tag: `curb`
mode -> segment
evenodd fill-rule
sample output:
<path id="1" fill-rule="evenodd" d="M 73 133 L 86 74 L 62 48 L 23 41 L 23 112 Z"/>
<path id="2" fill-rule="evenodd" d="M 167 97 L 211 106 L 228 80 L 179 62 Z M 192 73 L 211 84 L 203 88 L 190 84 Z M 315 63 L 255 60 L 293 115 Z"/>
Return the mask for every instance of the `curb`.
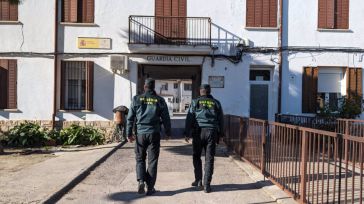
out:
<path id="1" fill-rule="evenodd" d="M 247 173 L 249 177 L 255 181 L 258 187 L 259 187 L 272 198 L 278 203 L 283 204 L 297 204 L 298 202 L 296 201 L 281 189 L 270 181 L 270 180 L 265 178 L 263 174 L 262 174 L 257 170 L 256 169 L 240 159 L 238 156 L 229 154 L 230 153 L 226 152 L 227 156 L 242 170 Z"/>
<path id="2" fill-rule="evenodd" d="M 60 199 L 77 185 L 85 179 L 90 173 L 92 171 L 95 169 L 116 151 L 120 148 L 125 144 L 127 143 L 126 141 L 119 144 L 113 148 L 107 153 L 99 159 L 97 160 L 90 166 L 84 170 L 80 172 L 80 174 L 73 179 L 62 187 L 61 188 L 61 189 L 49 196 L 42 201 L 42 203 L 46 204 L 50 204 L 55 203 L 60 200 Z"/>

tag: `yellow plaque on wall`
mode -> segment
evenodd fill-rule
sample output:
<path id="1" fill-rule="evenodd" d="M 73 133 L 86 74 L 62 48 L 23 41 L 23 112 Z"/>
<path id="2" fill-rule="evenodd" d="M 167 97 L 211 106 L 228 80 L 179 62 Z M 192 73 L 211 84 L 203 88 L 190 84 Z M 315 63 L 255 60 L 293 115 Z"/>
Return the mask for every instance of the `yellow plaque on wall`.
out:
<path id="1" fill-rule="evenodd" d="M 81 49 L 111 49 L 111 39 L 109 38 L 95 38 L 83 37 L 79 37 L 78 40 L 78 48 Z"/>

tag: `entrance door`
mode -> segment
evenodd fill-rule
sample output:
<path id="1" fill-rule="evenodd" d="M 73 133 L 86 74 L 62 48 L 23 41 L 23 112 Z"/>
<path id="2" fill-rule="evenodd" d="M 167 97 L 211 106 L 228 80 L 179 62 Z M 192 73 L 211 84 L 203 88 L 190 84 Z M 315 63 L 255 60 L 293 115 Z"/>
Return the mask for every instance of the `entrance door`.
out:
<path id="1" fill-rule="evenodd" d="M 268 120 L 268 101 L 269 89 L 269 85 L 265 84 L 251 84 L 250 87 L 250 117 L 259 119 Z"/>
<path id="2" fill-rule="evenodd" d="M 272 68 L 262 68 L 256 67 L 258 68 L 251 68 L 249 77 L 250 79 L 250 117 L 260 119 L 267 120 L 272 118 L 272 111 L 270 106 L 273 96 L 271 92 L 272 76 Z"/>
<path id="3" fill-rule="evenodd" d="M 187 0 L 155 0 L 155 17 L 156 15 L 155 24 L 155 30 L 157 33 L 155 37 L 157 42 L 160 41 L 159 44 L 164 42 L 160 40 L 171 40 L 176 43 L 181 43 L 181 45 L 186 38 L 186 26 L 187 6 Z"/>

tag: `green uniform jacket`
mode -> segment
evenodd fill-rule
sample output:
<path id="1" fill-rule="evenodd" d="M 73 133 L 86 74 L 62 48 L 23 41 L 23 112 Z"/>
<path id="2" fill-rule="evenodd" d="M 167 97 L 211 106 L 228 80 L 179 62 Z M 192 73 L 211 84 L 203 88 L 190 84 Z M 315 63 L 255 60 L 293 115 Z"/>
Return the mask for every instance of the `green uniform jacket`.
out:
<path id="1" fill-rule="evenodd" d="M 185 132 L 189 137 L 191 129 L 195 126 L 196 122 L 200 128 L 216 128 L 220 137 L 222 133 L 224 128 L 224 123 L 223 119 L 224 117 L 222 108 L 220 102 L 212 97 L 210 94 L 206 96 L 202 96 L 192 101 L 190 108 L 189 108 L 186 120 Z"/>
<path id="2" fill-rule="evenodd" d="M 132 135 L 132 131 L 134 122 L 135 121 L 137 128 L 137 134 L 147 134 L 160 133 L 161 127 L 161 118 L 165 129 L 166 134 L 169 136 L 171 135 L 171 125 L 170 118 L 167 105 L 164 99 L 156 94 L 154 91 L 148 91 L 143 94 L 135 96 L 134 97 L 131 104 L 127 119 L 127 134 L 128 136 Z"/>

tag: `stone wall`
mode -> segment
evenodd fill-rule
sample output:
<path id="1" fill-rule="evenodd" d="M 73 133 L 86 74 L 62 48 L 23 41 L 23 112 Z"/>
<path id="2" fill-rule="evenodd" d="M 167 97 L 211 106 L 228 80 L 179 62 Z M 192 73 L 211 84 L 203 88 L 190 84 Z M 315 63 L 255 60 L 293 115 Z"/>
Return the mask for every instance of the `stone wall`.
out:
<path id="1" fill-rule="evenodd" d="M 70 127 L 73 123 L 74 124 L 82 126 L 92 126 L 99 129 L 104 134 L 106 141 L 112 141 L 113 139 L 113 135 L 112 137 L 115 127 L 115 125 L 113 121 L 56 121 L 55 127 L 58 129 Z M 48 120 L 47 121 L 39 120 L 0 120 L 0 135 L 7 131 L 13 127 L 22 123 L 29 122 L 35 123 L 45 128 L 50 129 L 52 128 L 52 121 Z"/>

